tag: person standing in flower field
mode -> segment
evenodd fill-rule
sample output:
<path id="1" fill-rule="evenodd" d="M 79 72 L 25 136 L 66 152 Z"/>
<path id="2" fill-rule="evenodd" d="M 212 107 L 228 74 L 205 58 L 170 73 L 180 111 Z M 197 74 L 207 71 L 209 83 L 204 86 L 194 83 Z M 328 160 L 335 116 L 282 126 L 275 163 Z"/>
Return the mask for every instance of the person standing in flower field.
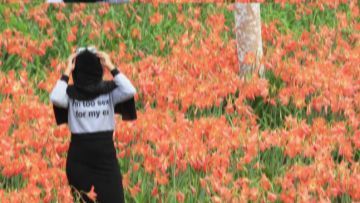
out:
<path id="1" fill-rule="evenodd" d="M 74 198 L 80 196 L 83 201 L 88 202 L 113 203 L 119 203 L 124 202 L 124 196 L 121 173 L 119 163 L 116 156 L 116 151 L 114 143 L 115 114 L 122 114 L 122 120 L 133 120 L 137 119 L 134 97 L 136 93 L 136 89 L 125 75 L 117 69 L 111 61 L 109 55 L 104 52 L 97 51 L 95 47 L 82 47 L 77 49 L 76 53 L 69 55 L 67 68 L 58 81 L 50 94 L 50 99 L 53 104 L 54 113 L 57 125 L 67 123 L 71 133 L 71 139 L 66 162 L 66 175 Z M 110 71 L 115 79 L 108 81 L 103 80 L 104 66 Z M 68 85 L 70 73 L 72 73 L 73 85 Z"/>

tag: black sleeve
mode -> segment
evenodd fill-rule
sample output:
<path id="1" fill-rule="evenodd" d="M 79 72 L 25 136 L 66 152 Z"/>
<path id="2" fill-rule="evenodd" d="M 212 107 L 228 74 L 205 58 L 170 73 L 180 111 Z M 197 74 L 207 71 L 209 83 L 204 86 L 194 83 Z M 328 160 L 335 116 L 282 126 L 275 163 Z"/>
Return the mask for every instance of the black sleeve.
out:
<path id="1" fill-rule="evenodd" d="M 122 118 L 122 120 L 136 120 L 137 118 L 135 103 L 135 101 L 134 97 L 132 97 L 128 99 L 115 105 L 114 110 L 115 113 L 117 114 L 121 114 Z M 112 76 L 114 77 L 121 72 L 116 68 L 111 71 Z"/>
<path id="2" fill-rule="evenodd" d="M 137 118 L 136 108 L 135 105 L 135 101 L 134 97 L 131 97 L 131 98 L 125 101 L 119 103 L 115 105 L 114 110 L 116 114 L 121 114 L 122 116 L 122 120 L 128 120 L 126 121 L 132 120 L 136 120 Z"/>
<path id="3" fill-rule="evenodd" d="M 60 125 L 68 122 L 68 109 L 55 106 L 56 105 L 53 105 L 53 109 L 56 122 L 57 125 Z"/>
<path id="4" fill-rule="evenodd" d="M 53 106 L 53 110 L 57 126 L 68 122 L 68 109 L 59 107 L 54 105 L 51 106 Z M 61 80 L 65 81 L 67 84 L 69 80 L 69 77 L 67 75 L 63 74 L 60 79 Z"/>

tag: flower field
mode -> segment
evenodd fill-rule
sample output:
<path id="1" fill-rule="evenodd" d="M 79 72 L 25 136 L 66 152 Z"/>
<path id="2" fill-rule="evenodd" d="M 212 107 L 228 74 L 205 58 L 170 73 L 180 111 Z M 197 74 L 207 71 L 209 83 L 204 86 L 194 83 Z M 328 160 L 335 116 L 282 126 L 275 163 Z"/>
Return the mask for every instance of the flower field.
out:
<path id="1" fill-rule="evenodd" d="M 70 139 L 70 132 L 66 125 L 56 126 L 52 107 L 48 96 L 66 65 L 66 59 L 78 45 L 92 44 L 109 53 L 113 61 L 128 77 L 137 89 L 136 100 L 138 119 L 132 122 L 126 122 L 117 117 L 115 140 L 125 191 L 126 202 L 356 202 L 360 201 L 360 53 L 359 41 L 360 33 L 359 1 L 338 1 L 304 4 L 275 1 L 276 3 L 261 3 L 262 35 L 264 52 L 263 63 L 266 70 L 264 77 L 255 74 L 240 78 L 236 46 L 233 5 L 229 3 L 219 4 L 157 4 L 77 4 L 69 5 L 32 3 L 28 1 L 18 4 L 0 4 L 0 203 L 43 202 L 73 202 L 65 173 L 66 157 Z M 105 79 L 112 79 L 111 75 L 107 71 Z M 251 56 L 245 60 L 251 64 L 253 60 Z"/>

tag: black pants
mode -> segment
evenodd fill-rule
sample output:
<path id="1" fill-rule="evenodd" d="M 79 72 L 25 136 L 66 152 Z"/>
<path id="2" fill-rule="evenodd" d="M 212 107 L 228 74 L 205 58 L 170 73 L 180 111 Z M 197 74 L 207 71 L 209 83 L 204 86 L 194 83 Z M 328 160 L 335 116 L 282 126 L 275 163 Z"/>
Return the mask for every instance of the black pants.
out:
<path id="1" fill-rule="evenodd" d="M 73 197 L 79 199 L 78 197 L 81 196 L 82 201 L 87 203 L 92 202 L 85 193 L 89 192 L 91 188 L 91 185 L 94 185 L 94 190 L 97 195 L 97 202 L 102 203 L 124 203 L 124 195 L 122 183 L 122 177 L 119 164 L 116 156 L 116 152 L 112 136 L 113 131 L 106 131 L 108 132 L 81 134 L 72 134 L 66 162 L 66 173 Z"/>

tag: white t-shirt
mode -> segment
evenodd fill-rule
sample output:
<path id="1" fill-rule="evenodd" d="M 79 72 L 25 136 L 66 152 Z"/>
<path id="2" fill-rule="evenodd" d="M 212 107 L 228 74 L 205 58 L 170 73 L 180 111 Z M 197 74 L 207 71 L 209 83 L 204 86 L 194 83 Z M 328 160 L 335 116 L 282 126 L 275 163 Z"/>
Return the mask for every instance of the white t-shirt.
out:
<path id="1" fill-rule="evenodd" d="M 115 105 L 132 97 L 136 94 L 136 89 L 129 80 L 123 73 L 117 73 L 114 77 L 114 82 L 116 83 L 117 87 L 109 93 L 100 95 L 96 98 L 88 101 L 81 101 L 69 98 L 66 92 L 68 85 L 64 80 L 58 80 L 54 88 L 50 94 L 50 101 L 55 105 L 69 110 L 68 119 L 68 125 L 72 133 L 89 133 L 101 131 L 107 131 L 114 130 L 115 125 L 114 116 L 114 107 Z"/>

